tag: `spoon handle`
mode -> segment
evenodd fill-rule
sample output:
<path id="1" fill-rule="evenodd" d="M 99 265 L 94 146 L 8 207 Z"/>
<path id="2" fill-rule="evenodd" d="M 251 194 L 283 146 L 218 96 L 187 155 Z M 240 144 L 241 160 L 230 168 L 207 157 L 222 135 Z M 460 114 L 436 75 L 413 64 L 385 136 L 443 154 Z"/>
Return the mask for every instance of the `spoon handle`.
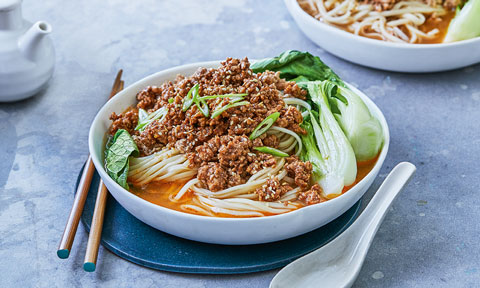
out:
<path id="1" fill-rule="evenodd" d="M 406 186 L 416 170 L 415 166 L 408 162 L 402 162 L 397 165 L 386 178 L 366 208 L 358 218 L 340 237 L 343 237 L 345 241 L 352 243 L 356 242 L 356 246 L 347 248 L 352 249 L 350 261 L 357 262 L 355 267 L 361 267 L 375 235 L 387 212 L 392 203 L 404 186 Z M 350 287 L 360 271 L 358 268 L 349 282 L 345 287 Z M 355 238 L 360 240 L 356 241 L 350 241 Z"/>
<path id="2" fill-rule="evenodd" d="M 270 285 L 270 288 L 291 287 L 350 287 L 357 277 L 371 243 L 388 209 L 397 195 L 408 182 L 417 168 L 412 164 L 407 162 L 402 162 L 393 169 L 384 181 L 366 208 L 354 223 L 344 232 L 333 241 L 313 252 L 291 263 L 284 268 L 275 276 Z"/>
<path id="3" fill-rule="evenodd" d="M 372 240 L 392 203 L 404 186 L 406 186 L 416 170 L 416 167 L 412 164 L 408 162 L 401 162 L 392 170 L 375 194 L 371 201 L 369 203 L 366 208 L 352 226 L 366 227 L 363 230 L 362 240 Z"/>

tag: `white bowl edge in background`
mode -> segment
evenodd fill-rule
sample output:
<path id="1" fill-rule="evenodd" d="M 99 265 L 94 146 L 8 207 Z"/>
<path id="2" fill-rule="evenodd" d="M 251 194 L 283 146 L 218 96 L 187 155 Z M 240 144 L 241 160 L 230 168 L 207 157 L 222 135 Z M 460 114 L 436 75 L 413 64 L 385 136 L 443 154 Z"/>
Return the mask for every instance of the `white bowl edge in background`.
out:
<path id="1" fill-rule="evenodd" d="M 330 25 L 321 22 L 313 18 L 298 5 L 297 0 L 284 0 L 289 12 L 303 33 L 315 43 L 330 53 L 349 61 L 365 66 L 389 71 L 419 73 L 451 70 L 475 64 L 480 62 L 480 37 L 468 40 L 450 43 L 434 44 L 418 44 L 396 43 L 376 40 L 352 34 Z"/>
<path id="2" fill-rule="evenodd" d="M 322 226 L 335 219 L 354 205 L 364 194 L 373 182 L 377 175 L 385 159 L 388 150 L 390 137 L 387 123 L 380 109 L 366 96 L 354 87 L 349 86 L 359 94 L 369 108 L 372 114 L 380 120 L 384 133 L 384 144 L 377 163 L 369 174 L 346 193 L 334 199 L 320 204 L 309 206 L 287 213 L 273 216 L 253 218 L 225 218 L 201 216 L 181 212 L 166 208 L 146 201 L 124 189 L 110 178 L 105 171 L 103 165 L 103 152 L 105 135 L 111 123 L 109 117 L 112 112 L 120 113 L 135 102 L 135 95 L 149 85 L 159 85 L 165 81 L 174 79 L 177 74 L 190 75 L 200 67 L 218 67 L 219 61 L 206 62 L 190 64 L 169 69 L 151 75 L 127 87 L 104 105 L 97 114 L 91 126 L 89 133 L 89 150 L 97 170 L 113 197 L 128 211 L 143 222 L 162 231 L 187 239 L 210 243 L 238 245 L 243 244 L 255 244 L 271 242 L 286 239 L 306 233 Z"/>

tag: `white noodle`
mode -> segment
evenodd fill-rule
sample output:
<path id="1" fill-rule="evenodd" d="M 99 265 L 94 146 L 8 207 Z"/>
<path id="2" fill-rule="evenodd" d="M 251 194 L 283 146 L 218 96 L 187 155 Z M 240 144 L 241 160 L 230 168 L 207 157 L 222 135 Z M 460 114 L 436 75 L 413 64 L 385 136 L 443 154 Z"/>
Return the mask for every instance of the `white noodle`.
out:
<path id="1" fill-rule="evenodd" d="M 301 138 L 294 132 L 285 128 L 280 127 L 276 126 L 273 126 L 269 129 L 275 130 L 288 134 L 292 136 L 297 140 L 298 148 L 297 152 L 296 153 L 297 157 L 300 154 L 303 148 Z"/>
<path id="2" fill-rule="evenodd" d="M 343 26 L 349 31 L 358 35 L 381 39 L 386 41 L 404 43 L 416 43 L 424 39 L 429 39 L 437 36 L 439 32 L 436 28 L 425 33 L 418 28 L 425 23 L 427 16 L 434 15 L 440 16 L 445 15 L 446 11 L 442 6 L 432 7 L 420 1 L 410 0 L 397 2 L 391 9 L 380 11 L 376 11 L 374 6 L 370 4 L 363 4 L 358 0 L 330 0 L 326 1 L 320 0 L 299 0 L 298 2 L 304 7 L 308 4 L 307 8 L 314 18 L 326 23 Z"/>
<path id="3" fill-rule="evenodd" d="M 305 101 L 297 98 L 285 98 L 283 99 L 286 104 L 293 105 L 298 105 L 303 107 L 309 110 L 311 110 L 311 105 L 309 104 Z"/>

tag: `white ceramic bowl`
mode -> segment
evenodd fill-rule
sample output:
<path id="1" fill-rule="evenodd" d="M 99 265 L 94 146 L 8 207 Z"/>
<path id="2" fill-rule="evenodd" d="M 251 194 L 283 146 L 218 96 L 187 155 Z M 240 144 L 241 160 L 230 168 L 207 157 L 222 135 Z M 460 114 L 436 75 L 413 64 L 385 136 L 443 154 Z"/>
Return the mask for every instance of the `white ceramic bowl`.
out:
<path id="1" fill-rule="evenodd" d="M 104 169 L 103 161 L 104 141 L 106 133 L 111 123 L 109 117 L 112 112 L 120 113 L 130 106 L 136 103 L 136 93 L 151 85 L 159 85 L 166 81 L 174 79 L 177 74 L 190 75 L 194 73 L 198 67 L 219 67 L 219 61 L 214 61 L 180 66 L 159 72 L 145 78 L 126 88 L 104 105 L 98 113 L 93 122 L 89 134 L 89 149 L 94 163 L 102 179 L 110 192 L 121 205 L 133 215 L 145 223 L 160 230 L 180 237 L 203 242 L 222 244 L 255 244 L 276 241 L 296 236 L 313 230 L 333 220 L 345 212 L 359 200 L 370 186 L 377 175 L 387 154 L 389 143 L 389 131 L 385 118 L 377 106 L 366 96 L 353 87 L 350 87 L 358 92 L 374 116 L 378 118 L 384 131 L 385 143 L 378 160 L 372 171 L 361 181 L 346 193 L 336 198 L 326 202 L 306 207 L 284 214 L 266 217 L 250 218 L 223 218 L 200 216 L 176 211 L 153 204 L 136 196 L 123 188 L 110 178 Z"/>
<path id="2" fill-rule="evenodd" d="M 285 0 L 286 7 L 294 19 L 297 24 L 307 37 L 327 51 L 339 57 L 358 64 L 379 69 L 401 72 L 435 72 L 460 68 L 480 62 L 480 37 L 468 40 L 450 43 L 440 44 L 418 44 L 394 43 L 366 38 L 352 34 L 330 25 L 323 23 L 313 18 L 300 7 L 296 0 Z"/>

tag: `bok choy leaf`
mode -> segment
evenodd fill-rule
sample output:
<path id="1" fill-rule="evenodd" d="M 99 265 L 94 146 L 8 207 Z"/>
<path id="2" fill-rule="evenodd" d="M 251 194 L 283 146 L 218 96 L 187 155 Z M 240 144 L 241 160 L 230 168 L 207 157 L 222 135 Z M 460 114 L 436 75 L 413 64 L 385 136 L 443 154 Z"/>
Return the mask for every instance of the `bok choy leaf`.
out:
<path id="1" fill-rule="evenodd" d="M 128 172 L 129 166 L 129 158 L 131 155 L 138 156 L 139 152 L 138 148 L 136 144 L 130 135 L 127 131 L 123 129 L 119 129 L 109 143 L 107 143 L 106 148 L 105 167 L 108 174 L 111 178 L 124 188 L 128 190 L 129 188 L 127 181 Z"/>
<path id="2" fill-rule="evenodd" d="M 380 123 L 376 118 L 372 116 L 368 108 L 359 96 L 349 89 L 339 86 L 336 95 L 329 95 L 329 101 L 332 106 L 335 106 L 334 113 L 335 118 L 342 128 L 352 147 L 355 153 L 356 158 L 358 162 L 367 161 L 376 157 L 383 145 L 383 132 Z"/>
<path id="3" fill-rule="evenodd" d="M 296 82 L 301 88 L 306 89 L 311 81 L 326 81 L 338 87 L 335 93 L 330 93 L 326 95 L 330 109 L 334 115 L 352 146 L 358 161 L 366 161 L 372 159 L 377 155 L 383 144 L 383 133 L 382 128 L 378 120 L 372 116 L 368 108 L 358 95 L 350 89 L 347 86 L 328 66 L 321 61 L 319 57 L 311 55 L 310 53 L 290 50 L 285 52 L 276 57 L 262 60 L 251 65 L 253 72 L 262 72 L 266 70 L 276 71 L 280 71 L 282 77 Z M 309 94 L 308 102 L 313 103 L 312 110 L 319 111 L 319 107 Z"/>
<path id="4" fill-rule="evenodd" d="M 469 39 L 474 38 L 480 36 L 480 0 L 470 0 L 458 11 L 455 16 L 451 21 L 449 25 L 448 30 L 443 42 L 451 42 Z"/>
<path id="5" fill-rule="evenodd" d="M 341 86 L 345 86 L 343 82 L 333 71 L 333 70 L 321 61 L 319 57 L 313 55 L 307 52 L 304 52 L 293 50 L 282 52 L 279 56 L 258 61 L 254 63 L 250 66 L 254 73 L 263 72 L 267 70 L 274 71 L 279 71 L 282 78 L 289 80 L 303 80 L 307 79 L 311 81 L 318 80 L 329 80 Z"/>
<path id="6" fill-rule="evenodd" d="M 341 194 L 344 187 L 353 184 L 356 178 L 357 170 L 355 154 L 348 140 L 330 109 L 327 96 L 337 92 L 337 86 L 329 81 L 322 82 L 309 82 L 307 86 L 312 101 L 316 104 L 319 109 L 318 113 L 315 111 L 310 111 L 308 116 L 301 125 L 308 133 L 301 136 L 305 148 L 301 155 L 302 161 L 310 161 L 314 167 L 312 175 L 314 181 L 321 185 L 323 196 L 329 198 L 333 198 Z"/>

